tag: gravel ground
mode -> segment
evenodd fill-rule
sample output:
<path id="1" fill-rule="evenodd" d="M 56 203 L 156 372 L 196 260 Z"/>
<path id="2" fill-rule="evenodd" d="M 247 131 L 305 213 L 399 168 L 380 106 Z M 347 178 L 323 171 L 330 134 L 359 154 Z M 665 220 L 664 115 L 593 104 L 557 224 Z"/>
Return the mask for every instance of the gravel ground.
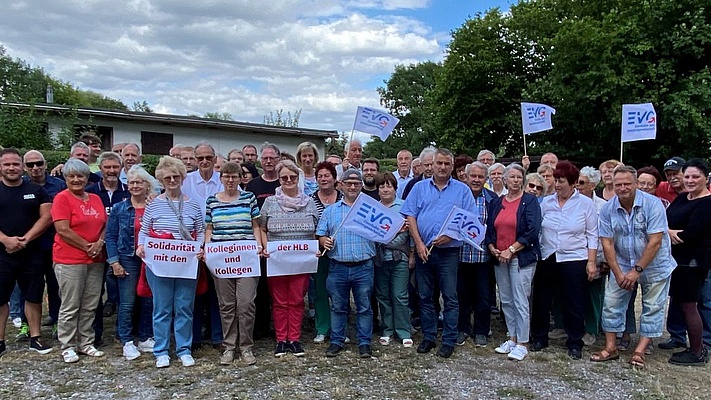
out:
<path id="1" fill-rule="evenodd" d="M 504 339 L 504 328 L 497 318 L 493 322 L 494 338 L 486 348 L 475 348 L 471 342 L 457 348 L 451 359 L 440 359 L 432 353 L 423 356 L 395 344 L 388 346 L 373 345 L 374 357 L 364 360 L 359 358 L 356 345 L 347 345 L 346 350 L 333 360 L 324 356 L 326 345 L 309 343 L 314 331 L 305 321 L 304 338 L 307 355 L 301 359 L 289 355 L 279 360 L 272 356 L 274 341 L 260 340 L 256 344 L 257 365 L 246 367 L 238 361 L 228 367 L 218 365 L 219 351 L 208 346 L 194 353 L 197 363 L 195 367 L 185 369 L 175 359 L 170 368 L 157 370 L 150 354 L 130 362 L 123 360 L 119 343 L 106 344 L 107 357 L 91 360 L 83 356 L 77 364 L 64 365 L 55 341 L 55 351 L 45 356 L 28 351 L 26 342 L 16 344 L 13 339 L 17 329 L 8 324 L 8 352 L 0 358 L 0 398 L 80 399 L 165 399 L 169 398 L 224 399 L 439 399 L 570 399 L 593 398 L 618 399 L 711 399 L 709 368 L 676 367 L 666 363 L 671 352 L 655 349 L 644 370 L 632 370 L 627 363 L 630 354 L 623 354 L 620 360 L 601 364 L 586 361 L 591 351 L 599 349 L 601 340 L 583 353 L 583 361 L 568 360 L 563 341 L 552 341 L 550 349 L 531 354 L 524 362 L 514 362 L 494 353 L 493 348 Z M 418 333 L 414 338 L 417 345 L 421 338 Z M 107 318 L 105 326 L 114 325 Z M 49 334 L 48 328 L 44 328 L 46 338 Z"/>

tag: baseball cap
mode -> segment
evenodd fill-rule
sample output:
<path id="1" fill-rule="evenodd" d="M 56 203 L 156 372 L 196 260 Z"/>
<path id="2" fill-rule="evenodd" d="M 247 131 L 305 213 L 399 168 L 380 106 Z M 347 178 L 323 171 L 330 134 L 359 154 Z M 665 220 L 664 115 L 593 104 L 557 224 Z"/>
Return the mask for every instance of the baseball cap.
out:
<path id="1" fill-rule="evenodd" d="M 356 179 L 362 181 L 362 176 L 361 172 L 356 169 L 352 168 L 350 168 L 344 172 L 341 176 L 341 181 L 344 181 L 350 179 Z"/>
<path id="2" fill-rule="evenodd" d="M 683 158 L 679 157 L 673 157 L 665 162 L 664 164 L 663 171 L 670 170 L 676 171 L 680 170 L 685 163 L 686 162 Z"/>

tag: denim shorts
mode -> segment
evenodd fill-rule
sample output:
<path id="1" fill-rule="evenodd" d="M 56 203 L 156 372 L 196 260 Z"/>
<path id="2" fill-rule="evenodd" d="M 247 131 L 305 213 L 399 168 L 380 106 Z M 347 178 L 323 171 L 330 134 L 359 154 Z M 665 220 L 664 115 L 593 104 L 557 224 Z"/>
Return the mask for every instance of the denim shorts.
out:
<path id="1" fill-rule="evenodd" d="M 665 317 L 665 308 L 670 285 L 670 277 L 660 281 L 649 283 L 639 284 L 642 292 L 642 313 L 640 319 L 640 327 L 639 332 L 641 336 L 648 338 L 661 337 L 663 332 Z M 633 292 L 619 287 L 613 274 L 610 274 L 605 291 L 604 304 L 602 314 L 602 327 L 605 332 L 625 332 L 625 317 L 629 301 Z"/>

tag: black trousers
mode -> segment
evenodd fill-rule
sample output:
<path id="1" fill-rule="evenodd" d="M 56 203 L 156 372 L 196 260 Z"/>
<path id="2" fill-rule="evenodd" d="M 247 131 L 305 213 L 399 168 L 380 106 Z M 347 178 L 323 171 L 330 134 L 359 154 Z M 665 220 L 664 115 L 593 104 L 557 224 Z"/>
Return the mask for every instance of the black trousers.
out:
<path id="1" fill-rule="evenodd" d="M 491 314 L 491 305 L 490 272 L 493 268 L 493 263 L 459 263 L 457 277 L 457 288 L 459 304 L 459 315 L 458 328 L 459 332 L 464 332 L 470 335 L 481 335 L 488 336 L 490 328 Z M 474 319 L 473 328 L 471 321 L 472 311 L 474 315 Z"/>

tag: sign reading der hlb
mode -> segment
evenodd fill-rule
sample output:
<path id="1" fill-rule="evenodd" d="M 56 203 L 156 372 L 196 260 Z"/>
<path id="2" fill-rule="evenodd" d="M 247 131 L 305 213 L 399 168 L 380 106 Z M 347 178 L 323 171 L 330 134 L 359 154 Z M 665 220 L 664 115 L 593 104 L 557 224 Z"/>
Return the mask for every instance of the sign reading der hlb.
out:
<path id="1" fill-rule="evenodd" d="M 298 240 L 294 241 L 275 241 L 267 243 L 267 250 L 270 255 L 267 261 L 267 276 L 279 276 L 312 273 L 317 272 L 318 262 L 316 255 L 319 249 L 317 240 Z"/>
<path id="2" fill-rule="evenodd" d="M 146 238 L 145 249 L 145 264 L 157 277 L 197 279 L 198 264 L 197 255 L 200 246 L 198 242 L 188 241 L 153 238 Z"/>
<path id="3" fill-rule="evenodd" d="M 234 241 L 206 243 L 204 248 L 207 266 L 213 276 L 217 278 L 231 278 L 254 277 L 260 276 L 260 267 L 257 242 L 254 240 L 241 240 L 239 241 Z"/>

